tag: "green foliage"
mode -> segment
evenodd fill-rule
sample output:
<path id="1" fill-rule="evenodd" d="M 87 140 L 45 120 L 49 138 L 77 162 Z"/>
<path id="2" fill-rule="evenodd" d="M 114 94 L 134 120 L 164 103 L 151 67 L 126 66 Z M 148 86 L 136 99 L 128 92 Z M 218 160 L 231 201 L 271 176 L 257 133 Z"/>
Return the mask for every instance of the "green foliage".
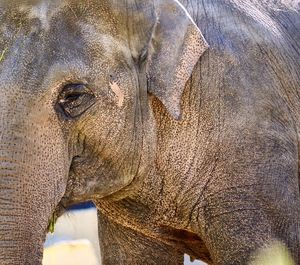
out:
<path id="1" fill-rule="evenodd" d="M 58 217 L 57 216 L 55 212 L 54 212 L 51 217 L 49 221 L 47 229 L 49 233 L 54 233 L 55 225 L 56 222 Z"/>
<path id="2" fill-rule="evenodd" d="M 0 55 L 0 63 L 4 58 L 5 54 L 7 50 L 7 48 L 5 48 Z"/>

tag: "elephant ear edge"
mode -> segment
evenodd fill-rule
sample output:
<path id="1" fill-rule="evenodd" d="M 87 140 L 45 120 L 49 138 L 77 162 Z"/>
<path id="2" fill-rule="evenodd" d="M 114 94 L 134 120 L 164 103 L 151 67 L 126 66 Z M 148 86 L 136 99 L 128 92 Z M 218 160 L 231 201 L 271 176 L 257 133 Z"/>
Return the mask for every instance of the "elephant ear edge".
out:
<path id="1" fill-rule="evenodd" d="M 209 46 L 201 32 L 185 8 L 176 0 L 156 0 L 155 5 L 157 18 L 155 26 L 153 28 L 152 36 L 148 48 L 148 64 L 147 68 L 148 92 L 156 96 L 161 101 L 173 118 L 177 120 L 181 119 L 181 109 L 180 105 L 183 92 L 186 83 L 190 77 L 196 64 L 203 53 L 207 50 Z"/>

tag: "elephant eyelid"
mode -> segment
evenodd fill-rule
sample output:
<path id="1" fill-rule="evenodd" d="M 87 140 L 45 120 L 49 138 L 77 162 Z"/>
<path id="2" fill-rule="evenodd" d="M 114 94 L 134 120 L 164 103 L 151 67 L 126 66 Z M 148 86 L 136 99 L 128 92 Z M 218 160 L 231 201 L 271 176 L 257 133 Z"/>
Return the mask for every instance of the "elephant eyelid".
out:
<path id="1" fill-rule="evenodd" d="M 90 92 L 90 91 L 87 85 L 86 84 L 76 83 L 69 83 L 63 86 L 60 94 L 61 96 L 70 94 L 75 93 L 77 93 Z"/>
<path id="2" fill-rule="evenodd" d="M 95 102 L 95 96 L 91 90 L 89 89 L 87 85 L 78 83 L 73 83 L 75 84 L 70 84 L 64 85 L 60 94 L 58 98 L 56 110 L 63 115 L 64 118 L 67 119 L 77 118 L 93 105 Z"/>

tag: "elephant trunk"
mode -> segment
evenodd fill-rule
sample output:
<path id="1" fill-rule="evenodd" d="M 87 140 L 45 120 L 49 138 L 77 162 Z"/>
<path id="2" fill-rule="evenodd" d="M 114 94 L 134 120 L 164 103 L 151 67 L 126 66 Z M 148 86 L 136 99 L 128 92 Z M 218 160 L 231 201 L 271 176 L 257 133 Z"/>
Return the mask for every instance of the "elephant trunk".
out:
<path id="1" fill-rule="evenodd" d="M 16 115 L 12 117 L 2 115 L 0 118 L 0 265 L 40 265 L 42 261 L 43 244 L 46 236 L 48 222 L 52 214 L 65 192 L 70 162 L 67 145 L 62 132 L 58 123 L 55 119 L 46 118 L 42 121 L 40 117 L 30 118 L 31 113 L 25 114 L 27 121 Z"/>
<path id="2" fill-rule="evenodd" d="M 0 156 L 0 265 L 41 264 L 41 260 L 46 231 L 49 219 L 58 202 L 62 195 L 56 187 L 55 182 L 50 184 L 43 174 L 38 173 L 43 171 L 35 166 L 27 165 L 23 164 L 21 160 L 17 160 L 12 156 Z"/>
<path id="3" fill-rule="evenodd" d="M 7 264 L 13 265 L 22 264 L 40 264 L 40 260 L 42 256 L 43 239 L 45 238 L 45 228 L 48 222 L 47 218 L 50 214 L 52 209 L 47 204 L 43 205 L 42 196 L 37 195 L 37 190 L 33 191 L 28 182 L 24 185 L 20 183 L 19 179 L 23 177 L 26 178 L 24 170 L 18 169 L 19 172 L 15 172 L 17 167 L 16 162 L 4 157 L 0 157 L 0 243 L 0 264 L 6 265 Z"/>

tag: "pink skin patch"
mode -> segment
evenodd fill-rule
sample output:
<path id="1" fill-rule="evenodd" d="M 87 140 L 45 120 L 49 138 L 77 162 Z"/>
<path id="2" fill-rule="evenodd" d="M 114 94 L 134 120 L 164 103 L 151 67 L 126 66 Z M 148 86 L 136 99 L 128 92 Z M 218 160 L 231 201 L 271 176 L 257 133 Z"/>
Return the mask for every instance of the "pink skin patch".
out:
<path id="1" fill-rule="evenodd" d="M 124 93 L 117 83 L 113 81 L 114 82 L 110 82 L 110 85 L 111 89 L 115 95 L 117 103 L 118 108 L 123 106 L 124 98 Z"/>

